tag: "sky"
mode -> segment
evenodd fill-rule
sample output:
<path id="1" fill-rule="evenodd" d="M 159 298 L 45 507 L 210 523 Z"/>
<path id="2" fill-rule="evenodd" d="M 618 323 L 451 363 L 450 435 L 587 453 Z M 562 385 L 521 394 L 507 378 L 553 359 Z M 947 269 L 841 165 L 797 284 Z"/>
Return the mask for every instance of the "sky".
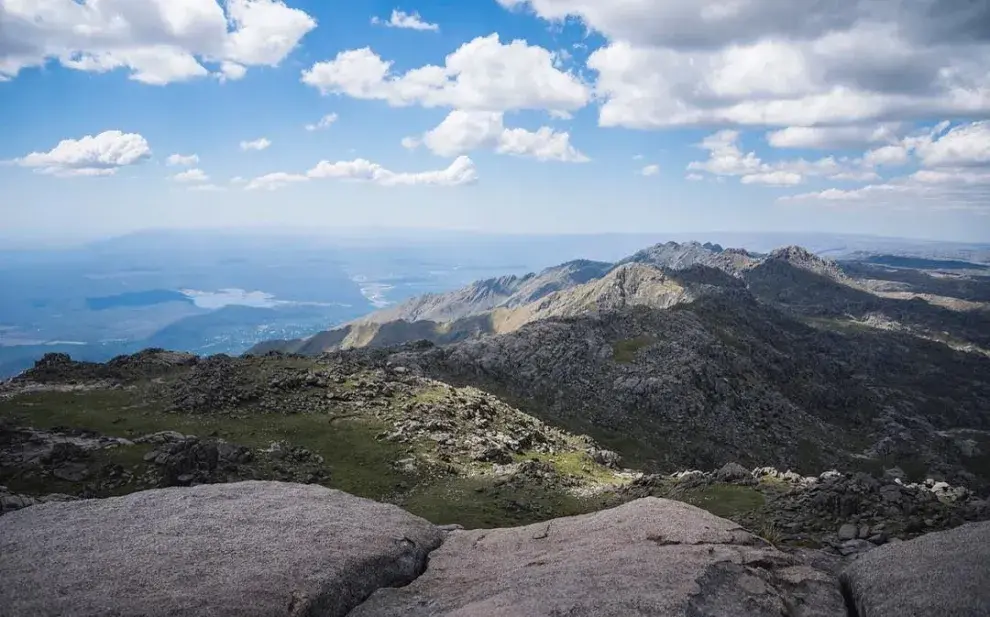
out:
<path id="1" fill-rule="evenodd" d="M 949 0 L 475 0 L 332 1 L 328 0 L 0 0 L 0 237 L 100 237 L 149 228 L 283 227 L 325 229 L 373 226 L 541 233 L 605 232 L 814 231 L 990 242 L 990 2 Z"/>

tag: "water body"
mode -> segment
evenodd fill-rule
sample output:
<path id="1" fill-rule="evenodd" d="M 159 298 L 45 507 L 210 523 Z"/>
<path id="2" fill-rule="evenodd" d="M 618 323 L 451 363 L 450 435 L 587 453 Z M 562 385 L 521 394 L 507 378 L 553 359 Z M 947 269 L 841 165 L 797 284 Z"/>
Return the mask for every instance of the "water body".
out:
<path id="1" fill-rule="evenodd" d="M 98 311 L 116 308 L 128 308 L 149 306 L 171 302 L 177 302 L 194 303 L 193 299 L 183 293 L 174 290 L 155 289 L 137 292 L 128 292 L 107 296 L 86 298 L 86 305 L 91 310 Z"/>

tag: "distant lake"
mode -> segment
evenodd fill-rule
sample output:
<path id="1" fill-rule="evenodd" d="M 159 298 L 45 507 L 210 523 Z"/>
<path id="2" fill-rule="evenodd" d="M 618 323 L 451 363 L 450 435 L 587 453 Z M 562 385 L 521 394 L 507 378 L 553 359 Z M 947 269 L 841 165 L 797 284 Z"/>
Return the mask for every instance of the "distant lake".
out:
<path id="1" fill-rule="evenodd" d="M 187 295 L 177 291 L 160 289 L 125 293 L 107 296 L 86 298 L 87 307 L 91 310 L 97 311 L 115 308 L 149 306 L 171 302 L 181 302 L 194 304 L 193 300 Z"/>

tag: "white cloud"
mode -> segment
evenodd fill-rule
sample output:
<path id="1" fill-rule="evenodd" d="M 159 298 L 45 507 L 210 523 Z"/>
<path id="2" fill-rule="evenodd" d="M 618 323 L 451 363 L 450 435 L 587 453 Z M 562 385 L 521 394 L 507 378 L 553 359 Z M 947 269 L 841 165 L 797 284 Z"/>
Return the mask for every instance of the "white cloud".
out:
<path id="1" fill-rule="evenodd" d="M 659 165 L 653 164 L 645 166 L 641 169 L 639 173 L 644 176 L 654 176 L 659 174 L 660 170 Z"/>
<path id="2" fill-rule="evenodd" d="M 337 162 L 321 161 L 305 174 L 293 174 L 281 172 L 268 174 L 251 180 L 246 186 L 246 190 L 274 190 L 293 183 L 298 183 L 321 179 L 335 179 L 368 182 L 385 186 L 439 186 L 452 187 L 474 183 L 479 178 L 473 161 L 466 156 L 459 156 L 445 169 L 420 172 L 396 172 L 389 170 L 378 164 L 364 159 Z"/>
<path id="3" fill-rule="evenodd" d="M 0 27 L 5 35 L 0 40 L 0 78 L 14 78 L 23 68 L 41 66 L 52 59 L 70 69 L 94 72 L 128 69 L 131 79 L 148 84 L 161 85 L 205 76 L 210 73 L 203 64 L 219 65 L 217 75 L 224 79 L 239 79 L 249 66 L 277 66 L 317 24 L 305 11 L 288 7 L 280 0 L 146 0 L 9 0 L 0 3 Z"/>
<path id="4" fill-rule="evenodd" d="M 261 151 L 266 149 L 271 146 L 271 141 L 263 137 L 252 141 L 241 141 L 240 146 L 241 150 L 248 151 Z"/>
<path id="5" fill-rule="evenodd" d="M 315 131 L 329 128 L 332 124 L 338 120 L 338 115 L 335 113 L 331 113 L 323 116 L 316 124 L 307 124 L 304 128 L 308 131 Z"/>
<path id="6" fill-rule="evenodd" d="M 957 166 L 990 165 L 990 121 L 980 121 L 965 125 L 961 125 L 953 128 L 939 137 L 930 139 L 923 139 L 917 146 L 918 153 L 926 166 L 934 166 L 953 165 Z M 940 125 L 933 130 L 937 133 L 945 125 Z"/>
<path id="7" fill-rule="evenodd" d="M 704 176 L 694 173 L 690 173 L 685 176 L 686 180 L 694 182 L 700 181 L 704 180 Z"/>
<path id="8" fill-rule="evenodd" d="M 221 63 L 220 70 L 217 75 L 221 82 L 230 81 L 234 81 L 242 79 L 247 74 L 247 68 L 243 65 L 242 65 L 235 62 L 225 61 Z"/>
<path id="9" fill-rule="evenodd" d="M 421 143 L 419 139 L 407 136 L 401 139 L 401 144 L 405 149 L 413 150 L 419 147 Z"/>
<path id="10" fill-rule="evenodd" d="M 481 148 L 490 148 L 499 153 L 535 158 L 544 161 L 553 160 L 565 162 L 585 162 L 590 159 L 571 145 L 569 132 L 558 132 L 548 127 L 541 127 L 534 132 L 519 128 L 506 128 L 503 123 L 504 115 L 500 112 L 454 110 L 438 126 L 424 134 L 421 139 L 408 138 L 407 147 L 422 143 L 434 153 L 443 156 L 456 156 Z"/>
<path id="11" fill-rule="evenodd" d="M 283 173 L 285 172 L 275 172 L 258 177 L 251 180 L 245 185 L 245 190 L 275 190 L 293 183 L 298 183 L 310 180 L 306 175 Z"/>
<path id="12" fill-rule="evenodd" d="M 389 20 L 382 20 L 376 16 L 372 18 L 371 23 L 388 27 L 421 31 L 429 31 L 438 32 L 441 28 L 436 24 L 425 22 L 417 12 L 409 13 L 395 9 L 391 13 Z"/>
<path id="13" fill-rule="evenodd" d="M 209 182 L 209 177 L 200 169 L 194 168 L 179 173 L 171 177 L 173 180 L 180 183 L 190 183 Z"/>
<path id="14" fill-rule="evenodd" d="M 388 186 L 410 185 L 456 186 L 473 183 L 477 180 L 477 173 L 473 161 L 466 156 L 458 156 L 447 169 L 412 173 L 399 173 L 388 170 L 378 164 L 362 159 L 332 163 L 323 160 L 306 174 L 311 178 L 333 178 L 366 181 Z"/>
<path id="15" fill-rule="evenodd" d="M 543 109 L 565 111 L 583 107 L 590 99 L 590 90 L 576 75 L 554 68 L 550 51 L 518 39 L 503 45 L 497 33 L 467 42 L 446 57 L 444 66 L 429 65 L 414 69 L 400 75 L 392 73 L 392 62 L 383 60 L 369 48 L 340 52 L 333 61 L 318 62 L 302 73 L 302 81 L 326 94 L 342 94 L 356 99 L 383 100 L 394 106 L 420 105 L 426 107 L 448 107 L 465 110 L 502 111 L 522 109 Z"/>
<path id="16" fill-rule="evenodd" d="M 499 137 L 496 149 L 497 153 L 535 158 L 541 161 L 555 161 L 581 163 L 590 161 L 590 159 L 571 145 L 569 132 L 555 132 L 548 127 L 541 127 L 534 132 L 519 128 L 505 129 Z"/>
<path id="17" fill-rule="evenodd" d="M 737 145 L 739 135 L 738 131 L 730 130 L 722 130 L 703 139 L 699 147 L 709 151 L 709 160 L 702 162 L 691 162 L 688 167 L 689 170 L 707 171 L 717 175 L 743 175 L 759 171 L 762 167 L 762 163 L 755 153 L 751 152 L 744 155 Z"/>
<path id="18" fill-rule="evenodd" d="M 549 114 L 552 119 L 561 120 L 570 120 L 574 118 L 573 114 L 567 111 L 561 110 L 550 110 Z"/>
<path id="19" fill-rule="evenodd" d="M 589 55 L 588 66 L 599 74 L 595 92 L 602 101 L 600 125 L 642 128 L 712 124 L 793 127 L 850 126 L 870 121 L 915 120 L 933 116 L 979 116 L 990 113 L 990 77 L 985 68 L 990 62 L 990 37 L 986 36 L 990 5 L 985 2 L 953 2 L 946 0 L 917 0 L 910 2 L 877 2 L 869 0 L 790 2 L 779 0 L 625 0 L 617 3 L 594 0 L 498 0 L 509 8 L 525 7 L 549 21 L 575 17 L 605 36 L 608 44 Z"/>
<path id="20" fill-rule="evenodd" d="M 199 162 L 199 158 L 197 154 L 183 155 L 176 153 L 167 157 L 166 162 L 167 166 L 178 166 L 187 167 L 195 165 Z"/>
<path id="21" fill-rule="evenodd" d="M 864 156 L 864 164 L 871 167 L 876 166 L 897 166 L 906 164 L 909 160 L 909 151 L 904 145 L 888 145 L 867 152 Z"/>
<path id="22" fill-rule="evenodd" d="M 743 175 L 740 181 L 744 184 L 761 184 L 771 186 L 793 186 L 801 183 L 803 178 L 800 174 L 794 172 L 782 171 L 771 171 L 771 172 Z"/>
<path id="23" fill-rule="evenodd" d="M 738 176 L 743 184 L 758 184 L 774 186 L 789 186 L 800 184 L 806 176 L 836 178 L 843 175 L 847 179 L 864 173 L 860 162 L 843 159 L 839 160 L 831 156 L 812 161 L 801 159 L 782 160 L 771 162 L 765 162 L 754 152 L 743 153 L 738 144 L 740 136 L 738 131 L 726 129 L 708 136 L 702 140 L 698 147 L 709 151 L 709 158 L 704 161 L 696 161 L 689 163 L 688 170 L 694 172 L 705 171 L 718 177 L 731 176 Z"/>
<path id="24" fill-rule="evenodd" d="M 121 168 L 137 164 L 151 156 L 151 150 L 148 143 L 142 135 L 134 133 L 124 133 L 118 130 L 104 131 L 96 136 L 87 135 L 79 139 L 65 139 L 48 152 L 34 152 L 12 161 L 20 166 L 34 168 L 39 172 L 61 176 L 86 176 L 113 175 Z"/>
<path id="25" fill-rule="evenodd" d="M 635 161 L 642 160 L 644 159 L 644 155 L 640 154 L 637 154 L 632 157 Z"/>
<path id="26" fill-rule="evenodd" d="M 769 144 L 776 148 L 819 149 L 832 149 L 859 148 L 878 143 L 889 142 L 895 139 L 899 126 L 890 123 L 877 126 L 803 127 L 789 127 L 767 133 L 766 137 Z"/>

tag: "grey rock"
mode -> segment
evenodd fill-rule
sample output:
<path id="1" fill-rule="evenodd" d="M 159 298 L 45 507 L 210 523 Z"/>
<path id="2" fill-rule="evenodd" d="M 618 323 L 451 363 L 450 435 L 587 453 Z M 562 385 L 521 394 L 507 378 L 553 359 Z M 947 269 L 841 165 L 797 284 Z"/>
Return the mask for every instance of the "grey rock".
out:
<path id="1" fill-rule="evenodd" d="M 431 556 L 429 570 L 407 587 L 379 590 L 352 612 L 350 617 L 550 617 L 626 617 L 668 615 L 736 616 L 744 605 L 749 616 L 792 614 L 807 616 L 844 616 L 844 604 L 833 577 L 798 558 L 774 549 L 731 522 L 684 503 L 656 498 L 643 498 L 610 510 L 509 529 L 454 531 Z"/>
<path id="2" fill-rule="evenodd" d="M 842 573 L 841 580 L 861 617 L 901 617 L 919 615 L 938 615 L 942 617 L 985 617 L 990 615 L 990 522 L 967 524 L 948 531 L 936 532 L 905 542 L 892 542 L 863 555 Z"/>
<path id="3" fill-rule="evenodd" d="M 716 474 L 716 478 L 722 482 L 734 482 L 744 480 L 752 480 L 751 472 L 744 467 L 736 463 L 728 463 L 720 468 Z"/>
<path id="4" fill-rule="evenodd" d="M 0 613 L 14 615 L 79 617 L 104 615 L 189 616 L 344 616 L 378 587 L 407 584 L 423 570 L 428 553 L 439 545 L 443 535 L 435 526 L 398 508 L 317 486 L 264 481 L 144 491 L 123 497 L 37 505 L 0 517 Z"/>
<path id="5" fill-rule="evenodd" d="M 837 535 L 839 540 L 846 541 L 856 539 L 859 531 L 856 525 L 847 523 L 842 525 L 839 529 Z"/>

